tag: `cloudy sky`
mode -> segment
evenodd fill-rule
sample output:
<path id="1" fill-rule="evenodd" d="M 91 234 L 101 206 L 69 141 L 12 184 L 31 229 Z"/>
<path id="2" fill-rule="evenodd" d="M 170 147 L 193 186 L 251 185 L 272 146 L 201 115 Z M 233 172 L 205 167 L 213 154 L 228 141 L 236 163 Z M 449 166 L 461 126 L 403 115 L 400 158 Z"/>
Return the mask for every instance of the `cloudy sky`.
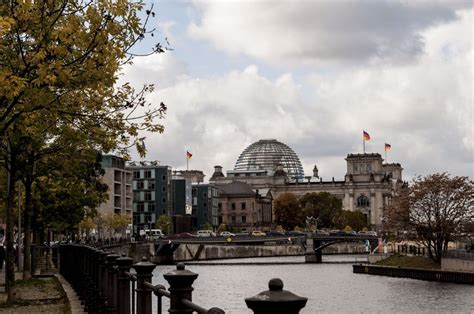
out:
<path id="1" fill-rule="evenodd" d="M 473 96 L 474 82 L 473 59 L 473 8 L 471 2 L 458 0 L 401 1 L 283 1 L 279 0 L 257 1 L 155 1 L 156 17 L 151 22 L 159 31 L 155 37 L 146 40 L 140 49 L 158 39 L 164 44 L 166 37 L 173 50 L 159 55 L 137 58 L 132 66 L 125 69 L 121 79 L 139 86 L 144 83 L 155 83 L 156 89 L 149 99 L 158 105 L 162 100 L 168 107 L 164 134 L 146 134 L 147 160 L 157 160 L 176 169 L 186 169 L 186 150 L 193 154 L 189 168 L 203 170 L 207 179 L 212 175 L 214 165 L 221 165 L 226 170 L 232 169 L 241 151 L 252 143 L 264 138 L 274 138 L 289 145 L 300 157 L 306 175 L 311 175 L 313 166 L 317 164 L 323 179 L 342 178 L 346 171 L 344 158 L 350 153 L 362 153 L 362 130 L 366 130 L 373 139 L 366 143 L 366 151 L 384 155 L 384 142 L 392 145 L 387 161 L 402 163 L 405 178 L 445 171 L 455 175 L 467 175 L 474 179 Z"/>

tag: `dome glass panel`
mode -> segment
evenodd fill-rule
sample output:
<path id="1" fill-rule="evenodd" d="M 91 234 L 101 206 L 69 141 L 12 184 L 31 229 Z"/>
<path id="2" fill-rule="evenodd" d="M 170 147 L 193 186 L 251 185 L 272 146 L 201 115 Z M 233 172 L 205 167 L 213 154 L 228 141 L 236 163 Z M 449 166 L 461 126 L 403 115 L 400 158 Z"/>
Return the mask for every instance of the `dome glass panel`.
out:
<path id="1" fill-rule="evenodd" d="M 274 139 L 263 139 L 250 145 L 242 152 L 237 161 L 234 168 L 235 171 L 263 170 L 267 170 L 273 173 L 276 171 L 278 165 L 281 164 L 284 170 L 290 178 L 304 178 L 304 172 L 299 158 L 293 150 L 288 146 Z"/>

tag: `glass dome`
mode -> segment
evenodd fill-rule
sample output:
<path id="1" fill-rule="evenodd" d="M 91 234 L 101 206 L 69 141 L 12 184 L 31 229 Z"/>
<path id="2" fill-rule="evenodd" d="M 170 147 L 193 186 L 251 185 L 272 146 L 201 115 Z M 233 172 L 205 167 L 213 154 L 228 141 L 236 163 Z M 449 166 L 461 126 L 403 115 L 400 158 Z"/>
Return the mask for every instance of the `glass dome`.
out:
<path id="1" fill-rule="evenodd" d="M 273 173 L 277 170 L 277 166 L 281 164 L 284 170 L 287 174 L 289 178 L 304 178 L 304 172 L 299 158 L 293 150 L 288 146 L 274 139 L 263 139 L 250 145 L 242 152 L 237 161 L 234 168 L 235 171 L 262 170 L 267 170 Z"/>

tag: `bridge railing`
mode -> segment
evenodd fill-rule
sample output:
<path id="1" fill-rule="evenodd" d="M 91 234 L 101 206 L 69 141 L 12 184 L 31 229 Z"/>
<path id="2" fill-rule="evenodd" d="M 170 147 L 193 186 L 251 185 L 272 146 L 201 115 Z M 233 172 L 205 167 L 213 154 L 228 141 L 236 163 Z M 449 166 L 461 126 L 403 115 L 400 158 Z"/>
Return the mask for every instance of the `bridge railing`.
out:
<path id="1" fill-rule="evenodd" d="M 164 285 L 152 285 L 153 273 L 156 266 L 145 259 L 133 265 L 133 259 L 124 255 L 120 256 L 113 253 L 88 246 L 72 244 L 59 246 L 59 271 L 75 290 L 84 305 L 84 311 L 92 313 L 145 314 L 152 313 L 152 293 L 156 296 L 156 305 L 157 313 L 162 313 L 163 304 L 161 299 L 165 297 L 170 299 L 169 313 L 199 313 L 218 314 L 225 313 L 222 309 L 215 307 L 207 309 L 192 302 L 193 283 L 199 275 L 186 269 L 183 263 L 178 264 L 176 269 L 163 275 L 169 286 L 168 292 Z M 270 290 L 262 293 L 268 296 L 264 298 L 255 297 L 246 299 L 247 306 L 257 313 L 269 313 L 265 310 L 273 307 L 278 309 L 286 306 L 284 313 L 299 313 L 300 309 L 304 307 L 307 299 L 296 296 L 290 292 L 282 290 L 283 283 L 276 285 L 271 283 L 278 279 L 272 279 L 269 284 Z"/>

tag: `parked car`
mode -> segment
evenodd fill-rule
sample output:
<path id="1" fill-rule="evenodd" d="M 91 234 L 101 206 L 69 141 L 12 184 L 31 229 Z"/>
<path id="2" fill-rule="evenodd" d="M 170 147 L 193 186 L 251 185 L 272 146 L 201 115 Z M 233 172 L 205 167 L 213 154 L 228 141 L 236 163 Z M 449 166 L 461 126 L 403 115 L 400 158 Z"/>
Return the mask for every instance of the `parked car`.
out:
<path id="1" fill-rule="evenodd" d="M 377 232 L 375 231 L 367 231 L 367 234 L 371 236 L 377 236 Z"/>
<path id="2" fill-rule="evenodd" d="M 252 231 L 251 236 L 255 237 L 266 236 L 266 233 L 265 233 L 261 231 L 255 230 L 256 231 Z"/>
<path id="3" fill-rule="evenodd" d="M 235 235 L 235 234 L 228 231 L 222 231 L 220 234 L 221 237 L 234 237 Z"/>
<path id="4" fill-rule="evenodd" d="M 211 230 L 198 230 L 196 235 L 198 236 L 196 237 L 214 237 L 217 235 Z"/>

